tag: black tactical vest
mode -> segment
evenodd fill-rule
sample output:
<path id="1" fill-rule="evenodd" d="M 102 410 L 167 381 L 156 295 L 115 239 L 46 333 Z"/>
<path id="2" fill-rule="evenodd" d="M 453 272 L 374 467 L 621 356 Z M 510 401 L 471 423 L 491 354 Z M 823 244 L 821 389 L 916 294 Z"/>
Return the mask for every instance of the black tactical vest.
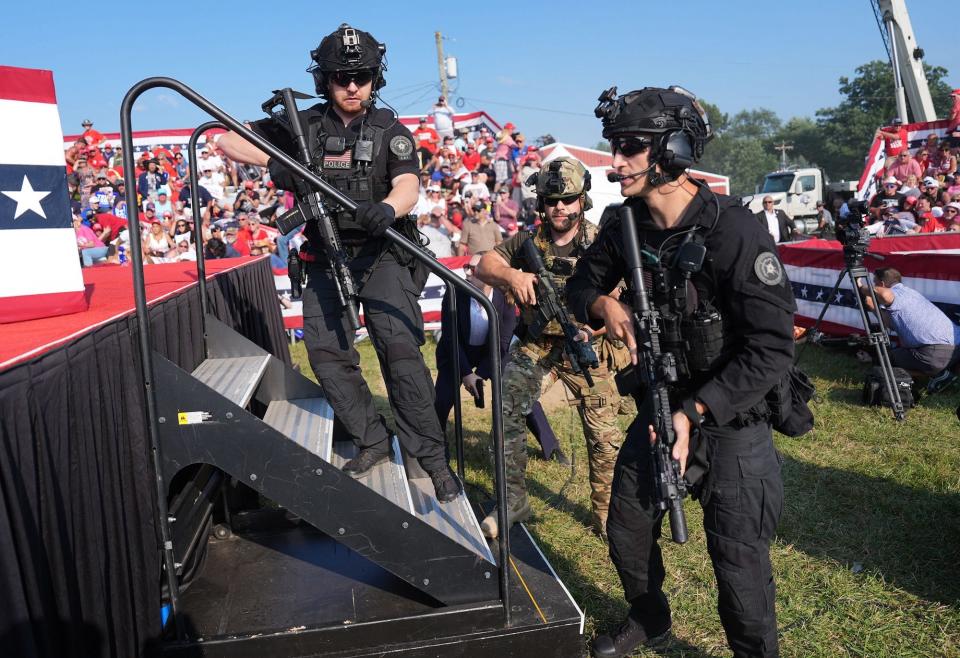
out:
<path id="1" fill-rule="evenodd" d="M 391 191 L 391 183 L 387 175 L 386 160 L 388 155 L 384 148 L 384 134 L 397 120 L 393 112 L 387 109 L 379 108 L 373 110 L 370 116 L 364 117 L 361 133 L 363 140 L 371 143 L 372 157 L 368 162 L 358 161 L 356 156 L 359 136 L 348 131 L 352 136 L 345 138 L 342 150 L 327 149 L 331 144 L 328 138 L 341 136 L 344 131 L 334 132 L 328 128 L 328 122 L 340 120 L 331 110 L 315 116 L 308 125 L 308 143 L 311 149 L 311 160 L 329 183 L 357 203 L 382 201 Z M 343 243 L 348 246 L 358 246 L 366 242 L 368 236 L 365 230 L 355 222 L 354 214 L 337 205 L 331 209 Z"/>
<path id="2" fill-rule="evenodd" d="M 676 261 L 683 239 L 678 239 L 660 253 L 660 263 L 650 264 L 645 262 L 644 275 L 651 304 L 659 310 L 661 318 L 661 347 L 676 357 L 678 381 L 677 387 L 682 390 L 693 388 L 710 377 L 727 359 L 724 337 L 730 332 L 724 332 L 722 313 L 711 303 L 716 291 L 707 289 L 704 275 L 697 273 L 691 275 L 677 267 Z M 705 242 L 707 229 L 700 227 L 689 236 L 691 240 Z M 645 246 L 647 252 L 656 253 L 656 249 Z M 704 263 L 704 269 L 709 266 L 708 261 Z"/>

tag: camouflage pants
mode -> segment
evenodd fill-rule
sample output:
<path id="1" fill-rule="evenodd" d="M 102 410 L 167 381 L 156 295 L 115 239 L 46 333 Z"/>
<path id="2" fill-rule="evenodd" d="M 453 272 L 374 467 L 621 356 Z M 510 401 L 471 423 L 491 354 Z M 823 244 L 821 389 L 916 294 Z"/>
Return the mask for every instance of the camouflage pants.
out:
<path id="1" fill-rule="evenodd" d="M 525 472 L 527 463 L 525 419 L 535 402 L 559 379 L 563 384 L 570 400 L 577 404 L 589 455 L 589 477 L 591 489 L 592 523 L 598 532 L 604 533 L 611 492 L 613 473 L 622 440 L 622 434 L 616 424 L 619 399 L 613 381 L 613 374 L 602 360 L 598 369 L 590 370 L 595 384 L 591 390 L 582 375 L 573 373 L 564 359 L 561 346 L 541 348 L 536 344 L 518 343 L 513 346 L 503 376 L 503 412 L 505 463 L 507 485 L 508 509 L 519 509 L 526 500 Z"/>

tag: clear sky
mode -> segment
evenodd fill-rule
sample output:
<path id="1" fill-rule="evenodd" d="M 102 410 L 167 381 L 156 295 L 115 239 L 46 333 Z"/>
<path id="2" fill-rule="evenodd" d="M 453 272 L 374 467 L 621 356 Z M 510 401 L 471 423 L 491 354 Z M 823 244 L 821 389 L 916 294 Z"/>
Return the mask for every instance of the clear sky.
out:
<path id="1" fill-rule="evenodd" d="M 255 119 L 271 90 L 285 86 L 312 92 L 312 78 L 304 72 L 310 49 L 343 21 L 368 31 L 387 44 L 388 72 L 383 97 L 402 114 L 425 113 L 436 99 L 439 86 L 434 31 L 443 32 L 445 53 L 458 59 L 460 77 L 452 83 L 451 98 L 463 100 L 461 111 L 484 109 L 501 124 L 511 120 L 531 139 L 548 132 L 561 141 L 593 146 L 600 138 L 599 122 L 591 115 L 600 91 L 616 83 L 621 92 L 648 85 L 680 84 L 729 113 L 757 107 L 769 107 L 786 120 L 838 103 L 837 80 L 869 60 L 886 58 L 869 0 L 784 2 L 727 0 L 668 2 L 613 0 L 605 2 L 513 1 L 401 3 L 377 0 L 338 3 L 337 11 L 327 2 L 182 2 L 174 0 L 103 5 L 43 1 L 7 3 L 0 41 L 0 64 L 53 69 L 65 134 L 80 132 L 80 121 L 89 117 L 102 132 L 118 130 L 120 99 L 137 80 L 156 75 L 178 78 L 240 119 Z M 928 63 L 949 68 L 948 84 L 960 88 L 960 53 L 955 2 L 911 0 L 908 5 L 914 30 Z M 136 105 L 134 129 L 192 128 L 208 119 L 185 100 L 164 89 L 146 93 Z M 293 18 L 282 13 L 292 6 Z"/>

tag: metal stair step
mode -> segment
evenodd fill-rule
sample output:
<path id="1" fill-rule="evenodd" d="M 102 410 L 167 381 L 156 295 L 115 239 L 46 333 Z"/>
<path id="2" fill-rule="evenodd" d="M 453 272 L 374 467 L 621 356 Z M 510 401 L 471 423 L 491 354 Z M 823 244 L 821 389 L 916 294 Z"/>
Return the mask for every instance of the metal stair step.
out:
<path id="1" fill-rule="evenodd" d="M 411 497 L 410 489 L 407 485 L 406 472 L 404 468 L 402 453 L 397 439 L 394 435 L 392 439 L 392 452 L 391 459 L 377 465 L 364 475 L 355 479 L 395 504 L 410 513 L 414 513 L 414 506 Z M 330 462 L 339 469 L 348 461 L 357 455 L 358 449 L 351 441 L 334 442 Z"/>
<path id="2" fill-rule="evenodd" d="M 416 469 L 409 469 L 409 487 L 413 500 L 414 514 L 452 540 L 469 549 L 492 564 L 497 563 L 480 527 L 471 505 L 463 491 L 454 501 L 442 504 L 437 501 L 431 478 L 421 471 L 422 476 L 414 476 L 413 470 L 419 470 L 419 465 Z"/>
<path id="3" fill-rule="evenodd" d="M 274 401 L 269 404 L 263 421 L 312 453 L 329 462 L 331 458 L 333 426 L 333 411 L 325 398 L 312 398 Z"/>
<path id="4" fill-rule="evenodd" d="M 257 386 L 269 362 L 270 355 L 248 356 L 207 359 L 200 364 L 192 374 L 195 378 L 216 391 L 235 404 L 241 407 L 246 407 L 252 397 Z"/>

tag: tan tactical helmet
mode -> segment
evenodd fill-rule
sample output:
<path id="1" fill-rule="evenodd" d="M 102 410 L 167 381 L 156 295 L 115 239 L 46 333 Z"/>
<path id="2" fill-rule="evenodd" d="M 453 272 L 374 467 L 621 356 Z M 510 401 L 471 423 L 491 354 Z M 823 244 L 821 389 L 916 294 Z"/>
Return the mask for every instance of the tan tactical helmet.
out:
<path id="1" fill-rule="evenodd" d="M 592 201 L 587 193 L 591 187 L 591 178 L 590 173 L 580 161 L 568 156 L 561 156 L 543 165 L 537 174 L 535 183 L 538 200 L 538 209 L 543 211 L 543 198 L 562 198 L 577 195 L 581 195 L 581 212 L 585 212 L 592 207 Z M 532 181 L 528 181 L 527 185 L 532 185 Z"/>

